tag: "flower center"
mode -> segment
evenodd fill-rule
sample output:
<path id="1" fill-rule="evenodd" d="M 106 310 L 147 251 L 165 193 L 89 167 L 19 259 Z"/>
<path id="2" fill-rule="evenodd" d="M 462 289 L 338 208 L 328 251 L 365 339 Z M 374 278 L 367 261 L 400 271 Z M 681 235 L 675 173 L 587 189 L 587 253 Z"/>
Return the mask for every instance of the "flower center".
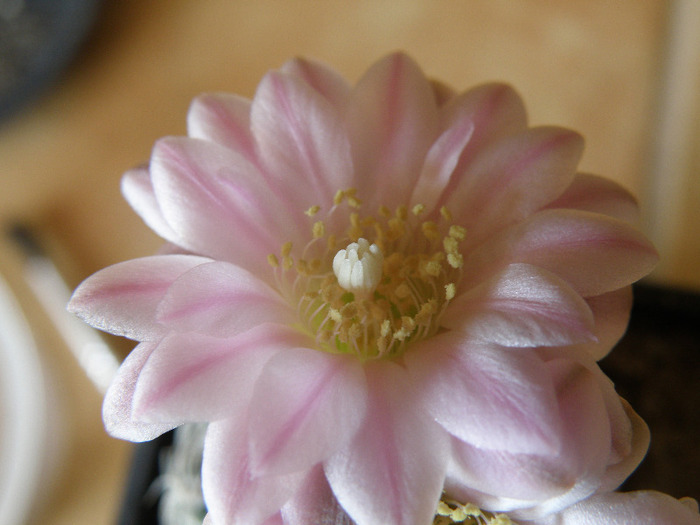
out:
<path id="1" fill-rule="evenodd" d="M 376 214 L 359 214 L 361 203 L 352 189 L 338 192 L 323 221 L 312 222 L 311 239 L 300 253 L 293 253 L 292 243 L 285 243 L 280 250 L 281 258 L 272 254 L 267 258 L 274 268 L 279 289 L 296 308 L 302 329 L 312 334 L 321 350 L 336 353 L 351 353 L 363 360 L 399 356 L 408 348 L 409 343 L 434 335 L 440 328 L 440 316 L 454 296 L 461 273 L 462 261 L 459 245 L 465 236 L 465 229 L 451 223 L 451 215 L 444 208 L 430 220 L 422 219 L 426 207 L 417 204 L 409 211 L 404 205 L 392 210 L 382 205 Z M 314 206 L 306 212 L 309 217 L 315 217 L 322 207 Z"/>

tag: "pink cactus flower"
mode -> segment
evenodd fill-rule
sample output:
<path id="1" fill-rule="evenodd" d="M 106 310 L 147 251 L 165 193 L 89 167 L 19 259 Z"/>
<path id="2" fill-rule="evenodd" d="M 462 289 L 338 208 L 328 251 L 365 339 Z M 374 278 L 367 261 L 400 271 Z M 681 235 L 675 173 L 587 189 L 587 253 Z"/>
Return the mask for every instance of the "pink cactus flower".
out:
<path id="1" fill-rule="evenodd" d="M 252 101 L 226 93 L 197 97 L 188 114 L 188 137 L 158 140 L 148 167 L 128 171 L 123 180 L 124 195 L 148 225 L 170 243 L 163 254 L 116 264 L 90 277 L 76 291 L 69 308 L 95 327 L 140 341 L 121 367 L 104 401 L 104 423 L 113 436 L 136 441 L 148 440 L 187 421 L 209 422 L 203 458 L 203 489 L 211 524 L 321 523 L 330 501 L 359 525 L 431 523 L 444 488 L 493 510 L 508 510 L 530 520 L 553 513 L 600 490 L 611 490 L 635 468 L 648 444 L 645 425 L 619 398 L 595 364 L 623 334 L 630 308 L 630 285 L 653 269 L 658 255 L 634 225 L 636 205 L 632 196 L 613 182 L 575 171 L 584 146 L 578 133 L 555 127 L 529 127 L 521 100 L 508 85 L 483 85 L 460 94 L 428 79 L 410 58 L 398 53 L 379 61 L 353 87 L 326 66 L 297 58 L 265 76 Z"/>

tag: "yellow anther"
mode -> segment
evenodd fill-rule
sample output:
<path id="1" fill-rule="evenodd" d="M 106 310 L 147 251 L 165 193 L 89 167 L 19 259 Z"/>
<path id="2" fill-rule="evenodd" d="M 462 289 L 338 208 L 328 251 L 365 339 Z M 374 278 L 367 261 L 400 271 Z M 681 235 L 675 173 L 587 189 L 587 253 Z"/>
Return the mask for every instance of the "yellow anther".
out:
<path id="1" fill-rule="evenodd" d="M 292 257 L 290 256 L 286 256 L 284 257 L 283 258 L 283 263 L 282 263 L 284 270 L 288 270 L 292 268 L 294 265 L 294 261 Z"/>
<path id="2" fill-rule="evenodd" d="M 453 268 L 457 269 L 463 267 L 463 256 L 459 253 L 448 253 L 447 258 L 448 264 Z"/>
<path id="3" fill-rule="evenodd" d="M 381 323 L 380 332 L 381 337 L 386 337 L 390 334 L 391 330 L 391 324 L 389 320 L 387 319 L 383 319 L 385 320 Z"/>
<path id="4" fill-rule="evenodd" d="M 455 297 L 456 293 L 456 287 L 454 283 L 449 283 L 445 285 L 445 297 L 447 301 L 451 300 Z"/>
<path id="5" fill-rule="evenodd" d="M 413 318 L 406 316 L 402 316 L 401 320 L 402 322 L 401 326 L 398 330 L 394 332 L 393 336 L 394 340 L 403 341 L 409 337 L 412 333 L 415 328 L 416 324 Z"/>
<path id="6" fill-rule="evenodd" d="M 437 508 L 436 513 L 442 516 L 450 516 L 452 512 L 452 510 L 447 504 L 442 501 L 439 501 Z"/>
<path id="7" fill-rule="evenodd" d="M 443 239 L 443 245 L 444 249 L 447 254 L 453 254 L 458 253 L 458 241 L 456 238 L 448 236 Z"/>
<path id="8" fill-rule="evenodd" d="M 279 261 L 277 257 L 273 254 L 269 254 L 267 257 L 268 264 L 269 263 L 273 268 L 277 268 L 279 265 Z"/>
<path id="9" fill-rule="evenodd" d="M 412 212 L 415 216 L 419 216 L 421 214 L 425 211 L 425 205 L 419 203 L 414 206 L 413 205 Z"/>
<path id="10" fill-rule="evenodd" d="M 441 264 L 436 261 L 432 260 L 427 262 L 424 266 L 424 271 L 429 275 L 434 277 L 438 277 L 440 275 L 442 268 Z"/>
<path id="11" fill-rule="evenodd" d="M 348 338 L 352 340 L 357 340 L 362 334 L 363 329 L 362 328 L 358 323 L 353 323 L 348 327 L 347 334 Z"/>
<path id="12" fill-rule="evenodd" d="M 349 196 L 347 197 L 348 205 L 351 207 L 356 209 L 360 207 L 362 203 L 361 200 L 353 196 Z"/>
<path id="13" fill-rule="evenodd" d="M 337 190 L 334 196 L 333 201 L 335 205 L 339 205 L 343 200 L 345 196 L 345 191 L 341 190 Z"/>
<path id="14" fill-rule="evenodd" d="M 451 225 L 449 229 L 449 236 L 459 241 L 463 241 L 466 237 L 466 230 L 464 227 L 457 225 Z"/>
<path id="15" fill-rule="evenodd" d="M 429 323 L 432 316 L 436 311 L 437 302 L 432 298 L 431 300 L 427 302 L 422 305 L 420 310 L 415 317 L 415 321 L 419 324 L 425 324 Z"/>
<path id="16" fill-rule="evenodd" d="M 401 220 L 405 220 L 406 219 L 408 214 L 406 205 L 401 205 L 397 207 L 395 214 L 397 218 Z"/>
<path id="17" fill-rule="evenodd" d="M 316 215 L 320 210 L 320 206 L 316 205 L 313 205 L 308 209 L 304 212 L 307 216 L 312 217 Z"/>
<path id="18" fill-rule="evenodd" d="M 318 221 L 313 224 L 312 231 L 313 237 L 317 239 L 323 237 L 325 234 L 325 225 L 323 221 Z"/>
<path id="19" fill-rule="evenodd" d="M 289 241 L 282 245 L 281 252 L 282 257 L 285 258 L 289 256 L 291 252 L 292 248 L 292 243 L 293 242 Z"/>
<path id="20" fill-rule="evenodd" d="M 452 221 L 452 215 L 448 208 L 445 206 L 440 207 L 440 212 L 443 218 L 447 221 Z"/>
<path id="21" fill-rule="evenodd" d="M 434 222 L 430 221 L 424 221 L 421 225 L 422 232 L 427 239 L 431 240 L 435 240 L 439 238 L 439 232 L 437 226 Z"/>
<path id="22" fill-rule="evenodd" d="M 468 516 L 467 514 L 462 507 L 458 507 L 451 512 L 450 517 L 453 521 L 457 522 L 461 522 L 465 520 Z"/>
<path id="23" fill-rule="evenodd" d="M 343 321 L 343 317 L 340 311 L 334 308 L 330 308 L 328 314 L 329 318 L 333 321 L 337 323 L 339 323 Z"/>

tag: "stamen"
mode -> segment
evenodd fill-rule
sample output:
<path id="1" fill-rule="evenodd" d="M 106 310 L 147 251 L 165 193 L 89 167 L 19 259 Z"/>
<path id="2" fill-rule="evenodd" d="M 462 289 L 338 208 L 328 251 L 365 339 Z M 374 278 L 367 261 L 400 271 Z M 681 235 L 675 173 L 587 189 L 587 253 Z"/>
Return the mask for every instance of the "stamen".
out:
<path id="1" fill-rule="evenodd" d="M 319 239 L 325 235 L 325 225 L 322 221 L 318 221 L 313 224 L 312 230 L 312 234 L 315 239 Z"/>
<path id="2" fill-rule="evenodd" d="M 312 217 L 316 215 L 320 210 L 320 206 L 316 205 L 314 205 L 305 211 L 306 216 Z"/>

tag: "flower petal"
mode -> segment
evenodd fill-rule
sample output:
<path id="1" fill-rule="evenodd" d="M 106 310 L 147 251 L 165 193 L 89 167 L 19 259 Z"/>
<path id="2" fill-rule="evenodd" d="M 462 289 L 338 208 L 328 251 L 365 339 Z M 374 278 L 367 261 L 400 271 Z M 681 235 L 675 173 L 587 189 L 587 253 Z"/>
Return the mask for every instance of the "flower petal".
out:
<path id="1" fill-rule="evenodd" d="M 353 184 L 358 187 L 360 197 L 369 209 L 376 209 L 380 203 L 392 208 L 398 204 L 405 204 L 409 201 L 414 183 L 419 173 L 427 152 L 437 135 L 437 109 L 431 86 L 418 66 L 405 54 L 395 53 L 374 64 L 360 80 L 352 94 L 347 111 L 348 123 L 351 135 L 353 160 L 358 179 Z"/>
<path id="2" fill-rule="evenodd" d="M 572 183 L 560 197 L 545 207 L 549 209 L 564 208 L 574 209 L 607 215 L 637 226 L 639 220 L 639 211 L 637 202 L 634 196 L 614 181 L 595 175 L 578 173 Z"/>
<path id="3" fill-rule="evenodd" d="M 628 286 L 598 296 L 588 297 L 586 300 L 593 313 L 595 321 L 595 334 L 598 341 L 589 343 L 585 346 L 595 360 L 600 360 L 610 352 L 625 333 L 629 322 L 633 299 L 632 286 Z"/>
<path id="4" fill-rule="evenodd" d="M 624 493 L 607 493 L 595 495 L 564 510 L 555 516 L 529 522 L 523 522 L 523 525 L 598 525 L 602 523 L 609 525 L 700 525 L 700 515 L 697 511 L 697 504 L 687 504 L 668 495 L 654 491 L 637 491 Z"/>
<path id="5" fill-rule="evenodd" d="M 279 294 L 246 270 L 225 262 L 211 262 L 197 267 L 179 277 L 170 288 L 158 307 L 157 314 L 158 321 L 168 326 L 171 330 L 183 332 L 192 331 L 219 337 L 232 337 L 264 322 L 275 322 L 281 324 L 293 324 L 296 318 L 289 306 Z"/>
<path id="6" fill-rule="evenodd" d="M 455 332 L 448 332 L 422 342 L 405 355 L 407 368 L 413 376 L 426 410 L 453 435 L 477 447 L 513 452 L 550 454 L 558 451 L 561 445 L 561 425 L 552 381 L 544 364 L 531 351 L 507 349 L 472 341 Z"/>
<path id="7" fill-rule="evenodd" d="M 246 420 L 243 416 L 210 423 L 205 439 L 202 472 L 202 485 L 205 502 L 209 512 L 211 522 L 218 524 L 257 525 L 274 516 L 290 497 L 298 490 L 305 476 L 305 472 L 296 473 L 283 476 L 256 477 L 251 475 Z"/>
<path id="8" fill-rule="evenodd" d="M 198 265 L 212 261 L 210 259 L 188 255 L 162 255 L 135 259 L 110 266 L 96 273 L 84 281 L 75 291 L 68 305 L 68 310 L 76 314 L 87 323 L 99 329 L 112 333 L 143 341 L 156 339 L 162 336 L 164 329 L 155 319 L 156 308 L 168 289 L 179 276 Z"/>
<path id="9" fill-rule="evenodd" d="M 357 525 L 395 524 L 402 525 L 431 522 L 442 488 L 449 446 L 447 434 L 411 402 L 411 392 L 402 369 L 388 360 L 366 365 L 369 389 L 368 411 L 363 424 L 350 445 L 324 462 L 326 476 L 339 502 Z"/>
<path id="10" fill-rule="evenodd" d="M 465 132 L 471 129 L 468 142 L 461 148 L 458 165 L 448 173 L 447 165 L 451 158 L 446 156 L 441 167 L 440 176 L 433 185 L 426 184 L 419 180 L 418 184 L 425 192 L 414 190 L 412 204 L 422 203 L 431 209 L 436 209 L 445 204 L 461 178 L 454 174 L 464 174 L 468 166 L 479 154 L 483 149 L 497 140 L 524 129 L 527 123 L 526 113 L 522 101 L 516 92 L 509 85 L 492 83 L 478 86 L 462 94 L 454 96 L 440 108 L 439 116 L 442 133 L 443 149 L 448 144 L 446 137 L 458 138 L 460 131 Z M 437 153 L 438 148 L 437 141 L 433 146 L 433 150 Z M 453 152 L 458 148 L 454 147 L 448 151 Z"/>
<path id="11" fill-rule="evenodd" d="M 556 274 L 566 281 L 580 294 L 585 297 L 600 295 L 627 286 L 649 273 L 659 258 L 652 245 L 640 232 L 621 221 L 601 215 L 575 210 L 548 210 L 536 213 L 524 222 L 507 229 L 472 252 L 465 262 L 463 269 L 464 280 L 462 284 L 466 289 L 470 283 L 480 282 L 492 273 L 514 262 L 522 262 L 539 266 Z"/>
<path id="12" fill-rule="evenodd" d="M 314 205 L 329 205 L 338 189 L 347 189 L 351 183 L 353 169 L 348 138 L 339 115 L 327 100 L 304 81 L 291 75 L 271 71 L 260 83 L 251 107 L 251 126 L 258 145 L 260 159 L 265 164 L 270 186 L 279 189 L 288 201 L 294 201 L 300 213 Z"/>
<path id="13" fill-rule="evenodd" d="M 586 302 L 562 280 L 549 272 L 527 264 L 512 264 L 491 279 L 462 294 L 453 300 L 442 319 L 442 326 L 467 333 L 472 338 L 511 347 L 559 346 L 593 339 L 593 316 Z"/>
<path id="14" fill-rule="evenodd" d="M 279 206 L 256 168 L 235 152 L 210 142 L 181 138 L 165 138 L 156 143 L 151 161 L 151 174 L 156 196 L 163 214 L 171 228 L 179 235 L 179 245 L 194 252 L 236 263 L 257 274 L 269 269 L 264 263 L 268 254 L 278 251 L 280 244 L 279 233 L 285 231 L 280 225 Z"/>
<path id="15" fill-rule="evenodd" d="M 297 494 L 283 506 L 281 512 L 285 525 L 354 525 L 349 517 L 338 503 L 326 479 L 322 468 L 316 466 L 307 477 Z"/>
<path id="16" fill-rule="evenodd" d="M 151 421 L 206 421 L 219 419 L 240 411 L 250 402 L 254 384 L 266 362 L 278 352 L 292 348 L 307 341 L 301 334 L 287 327 L 266 324 L 255 328 L 231 339 L 221 339 L 194 333 L 176 333 L 163 340 L 143 368 L 134 397 L 134 410 L 140 419 Z"/>
<path id="17" fill-rule="evenodd" d="M 504 498 L 537 501 L 547 500 L 567 492 L 580 480 L 586 478 L 598 478 L 605 468 L 610 448 L 610 431 L 602 398 L 592 374 L 574 361 L 560 359 L 548 364 L 554 374 L 559 404 L 559 413 L 564 425 L 563 447 L 559 453 L 550 455 L 518 454 L 480 448 L 455 440 L 453 445 L 454 459 L 448 482 L 450 493 L 460 498 L 465 497 L 477 505 L 488 504 L 488 500 L 480 501 L 478 496 L 474 497 L 474 490 Z M 596 486 L 591 485 L 592 492 Z"/>
<path id="18" fill-rule="evenodd" d="M 474 131 L 474 124 L 470 114 L 466 114 L 441 134 L 427 153 L 424 165 L 413 189 L 411 200 L 412 205 L 422 204 L 430 210 L 434 210 L 442 192 L 449 182 L 457 164 Z"/>
<path id="19" fill-rule="evenodd" d="M 309 468 L 347 445 L 357 431 L 366 410 L 367 390 L 362 366 L 353 358 L 323 353 L 310 348 L 296 348 L 280 353 L 267 363 L 256 385 L 251 407 L 252 418 L 250 431 L 252 467 L 254 474 L 265 475 L 285 473 Z"/>
<path id="20" fill-rule="evenodd" d="M 529 128 L 501 139 L 479 153 L 463 173 L 455 172 L 457 179 L 445 203 L 452 212 L 455 222 L 467 228 L 470 233 L 467 242 L 473 246 L 508 225 L 523 219 L 560 195 L 572 183 L 583 148 L 583 138 L 573 131 L 552 127 Z"/>
<path id="21" fill-rule="evenodd" d="M 136 168 L 126 172 L 122 177 L 121 186 L 121 190 L 124 197 L 138 215 L 143 219 L 147 226 L 163 238 L 171 242 L 176 243 L 179 239 L 177 235 L 168 224 L 163 215 L 156 198 L 149 172 L 147 168 Z"/>
<path id="22" fill-rule="evenodd" d="M 624 399 L 620 399 L 626 419 L 610 417 L 613 431 L 613 445 L 618 447 L 612 451 L 617 453 L 617 458 L 614 453 L 611 459 L 611 464 L 608 468 L 601 482 L 600 491 L 607 491 L 617 489 L 622 483 L 640 464 L 647 452 L 650 441 L 650 431 L 644 420 L 640 417 Z M 622 444 L 626 445 L 626 454 L 620 458 L 619 449 Z M 629 432 L 620 431 L 620 427 L 627 426 L 624 424 L 631 425 Z"/>
<path id="23" fill-rule="evenodd" d="M 251 163 L 257 165 L 257 156 L 255 142 L 250 131 L 250 100 L 236 95 L 224 93 L 201 94 L 192 102 L 187 117 L 188 135 L 192 138 L 207 140 L 224 146 L 238 153 Z"/>
<path id="24" fill-rule="evenodd" d="M 334 70 L 318 62 L 304 58 L 295 58 L 283 64 L 281 71 L 295 77 L 302 79 L 311 87 L 325 98 L 340 112 L 345 106 L 350 95 L 351 87 L 343 77 Z"/>
<path id="25" fill-rule="evenodd" d="M 147 422 L 136 420 L 133 416 L 133 398 L 135 389 L 138 383 L 140 373 L 144 365 L 157 346 L 156 342 L 140 343 L 127 357 L 120 367 L 115 378 L 106 393 L 103 404 L 102 413 L 106 430 L 112 437 L 138 442 L 151 440 L 175 427 L 178 423 Z"/>

